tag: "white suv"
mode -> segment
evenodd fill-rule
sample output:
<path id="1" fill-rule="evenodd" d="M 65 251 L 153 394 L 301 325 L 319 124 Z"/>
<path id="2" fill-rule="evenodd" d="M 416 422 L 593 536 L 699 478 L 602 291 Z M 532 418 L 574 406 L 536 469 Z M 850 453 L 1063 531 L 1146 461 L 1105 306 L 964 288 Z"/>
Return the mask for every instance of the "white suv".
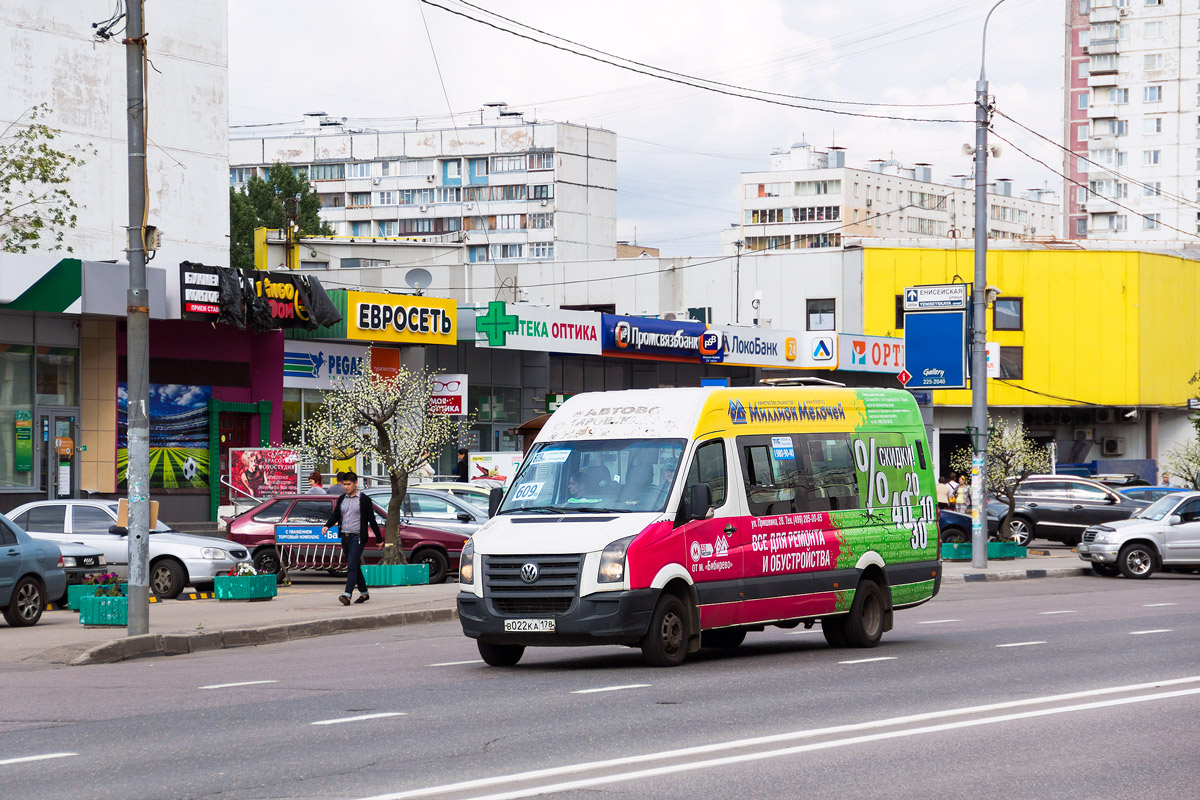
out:
<path id="1" fill-rule="evenodd" d="M 1200 492 L 1177 492 L 1163 497 L 1131 518 L 1089 527 L 1084 533 L 1078 551 L 1080 558 L 1090 563 L 1096 574 L 1113 577 L 1119 573 L 1128 578 L 1146 578 L 1159 569 L 1200 569 Z"/>

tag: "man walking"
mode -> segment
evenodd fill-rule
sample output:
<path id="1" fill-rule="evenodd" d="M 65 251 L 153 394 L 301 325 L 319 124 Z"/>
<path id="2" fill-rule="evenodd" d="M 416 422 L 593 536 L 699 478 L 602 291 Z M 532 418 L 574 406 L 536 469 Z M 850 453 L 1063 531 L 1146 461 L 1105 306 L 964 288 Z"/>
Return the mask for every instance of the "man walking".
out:
<path id="1" fill-rule="evenodd" d="M 323 534 L 335 525 L 339 527 L 341 542 L 347 565 L 347 580 L 345 592 L 338 597 L 343 605 L 350 605 L 353 590 L 357 584 L 360 595 L 355 602 L 363 603 L 369 600 L 369 591 L 361 570 L 362 553 L 368 540 L 368 524 L 380 542 L 382 537 L 371 499 L 358 491 L 358 477 L 353 471 L 346 471 L 339 476 L 345 491 L 336 502 L 331 516 L 323 528 Z"/>

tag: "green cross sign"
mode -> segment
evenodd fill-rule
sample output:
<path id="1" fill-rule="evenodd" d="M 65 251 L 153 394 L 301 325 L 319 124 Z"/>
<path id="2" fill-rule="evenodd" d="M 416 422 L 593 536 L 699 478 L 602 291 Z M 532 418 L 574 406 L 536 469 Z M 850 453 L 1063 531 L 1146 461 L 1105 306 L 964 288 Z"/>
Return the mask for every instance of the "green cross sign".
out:
<path id="1" fill-rule="evenodd" d="M 489 301 L 487 312 L 476 319 L 476 327 L 477 331 L 484 333 L 490 347 L 501 347 L 505 346 L 508 334 L 518 332 L 518 316 L 506 313 L 506 303 L 502 301 Z"/>

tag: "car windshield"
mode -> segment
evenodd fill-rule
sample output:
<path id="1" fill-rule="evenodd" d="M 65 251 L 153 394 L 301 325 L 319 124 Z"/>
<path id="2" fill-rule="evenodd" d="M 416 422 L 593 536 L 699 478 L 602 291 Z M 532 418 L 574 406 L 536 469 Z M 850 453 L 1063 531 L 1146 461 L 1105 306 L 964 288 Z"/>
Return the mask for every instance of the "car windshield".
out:
<path id="1" fill-rule="evenodd" d="M 676 475 L 685 443 L 682 439 L 659 440 L 608 439 L 598 440 L 542 443 L 534 448 L 508 492 L 498 513 L 657 512 L 663 511 Z"/>
<path id="2" fill-rule="evenodd" d="M 1170 514 L 1180 501 L 1179 497 L 1175 495 L 1169 495 L 1159 499 L 1151 505 L 1137 513 L 1134 516 L 1138 518 L 1154 521 L 1158 521 L 1162 520 Z"/>

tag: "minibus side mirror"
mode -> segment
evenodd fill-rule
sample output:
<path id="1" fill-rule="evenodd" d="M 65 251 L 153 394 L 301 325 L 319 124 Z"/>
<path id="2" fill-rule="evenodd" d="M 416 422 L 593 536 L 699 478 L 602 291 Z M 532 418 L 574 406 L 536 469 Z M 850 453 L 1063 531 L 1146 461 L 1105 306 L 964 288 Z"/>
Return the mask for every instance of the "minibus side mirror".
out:
<path id="1" fill-rule="evenodd" d="M 505 493 L 503 488 L 499 487 L 493 487 L 489 493 L 488 514 L 489 518 L 495 516 L 502 502 Z"/>
<path id="2" fill-rule="evenodd" d="M 710 485 L 706 483 L 698 483 L 687 488 L 683 500 L 684 507 L 682 516 L 685 521 L 700 520 L 705 519 L 712 507 L 712 493 Z"/>

